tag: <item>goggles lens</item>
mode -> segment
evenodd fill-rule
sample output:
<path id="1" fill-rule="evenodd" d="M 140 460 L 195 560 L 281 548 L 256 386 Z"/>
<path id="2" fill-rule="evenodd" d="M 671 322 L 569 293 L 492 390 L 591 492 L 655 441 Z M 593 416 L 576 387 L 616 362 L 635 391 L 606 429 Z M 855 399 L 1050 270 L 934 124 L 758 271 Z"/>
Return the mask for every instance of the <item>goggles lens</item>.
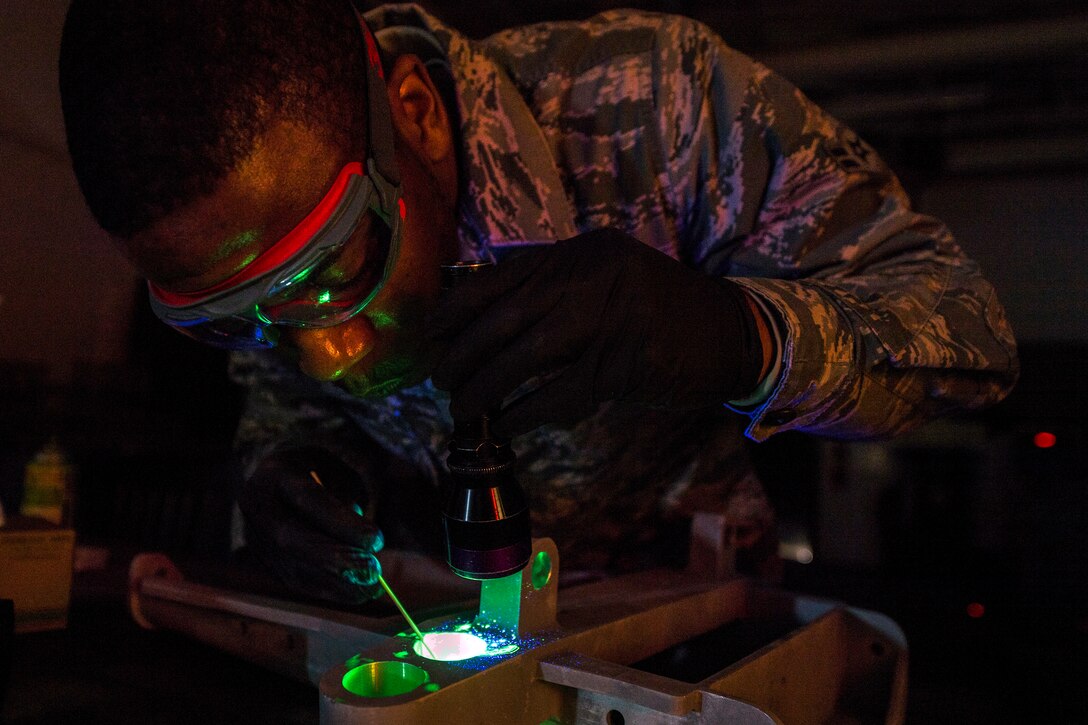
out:
<path id="1" fill-rule="evenodd" d="M 169 323 L 173 328 L 200 343 L 215 347 L 229 349 L 261 349 L 275 347 L 279 338 L 279 332 L 274 326 L 258 324 L 240 317 L 221 318 L 213 322 L 204 321 L 188 325 L 181 323 Z"/>
<path id="2" fill-rule="evenodd" d="M 349 318 L 363 308 L 382 287 L 392 255 L 392 228 L 370 208 L 364 213 L 349 242 L 331 250 L 308 268 L 301 271 L 289 283 L 265 297 L 257 306 L 257 317 L 265 323 L 310 327 L 330 326 Z"/>
<path id="3" fill-rule="evenodd" d="M 388 184 L 370 163 L 370 175 L 363 175 L 360 163 L 352 163 L 343 168 L 326 197 L 295 229 L 235 275 L 213 287 L 193 293 L 172 293 L 149 283 L 152 307 L 159 319 L 203 343 L 235 349 L 271 347 L 277 344 L 279 335 L 273 326 L 326 327 L 341 323 L 358 313 L 378 294 L 392 270 L 399 246 L 403 213 L 398 189 Z"/>

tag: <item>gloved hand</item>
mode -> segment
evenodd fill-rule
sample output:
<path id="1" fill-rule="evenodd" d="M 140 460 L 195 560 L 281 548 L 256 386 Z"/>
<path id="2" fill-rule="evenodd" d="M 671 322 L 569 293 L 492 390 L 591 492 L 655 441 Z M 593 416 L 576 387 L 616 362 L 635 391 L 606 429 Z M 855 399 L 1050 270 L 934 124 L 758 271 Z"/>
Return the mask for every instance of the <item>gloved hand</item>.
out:
<path id="1" fill-rule="evenodd" d="M 294 593 L 342 604 L 359 604 L 378 596 L 381 590 L 377 579 L 382 570 L 375 554 L 383 548 L 382 532 L 362 518 L 367 496 L 361 475 L 327 450 L 319 447 L 308 446 L 277 450 L 263 459 L 242 486 L 238 502 L 246 521 L 247 542 L 264 564 Z M 312 471 L 321 483 L 315 482 Z"/>
<path id="2" fill-rule="evenodd" d="M 602 229 L 528 251 L 462 279 L 445 297 L 430 322 L 431 335 L 447 352 L 431 376 L 436 386 L 451 392 L 451 412 L 456 419 L 493 413 L 515 390 L 531 380 L 540 384 L 509 403 L 492 420 L 503 435 L 517 435 L 547 422 L 570 423 L 591 415 L 603 401 L 628 401 L 646 406 L 682 409 L 708 406 L 747 396 L 756 386 L 764 359 L 754 316 L 743 290 L 733 282 L 701 274 L 616 229 Z"/>

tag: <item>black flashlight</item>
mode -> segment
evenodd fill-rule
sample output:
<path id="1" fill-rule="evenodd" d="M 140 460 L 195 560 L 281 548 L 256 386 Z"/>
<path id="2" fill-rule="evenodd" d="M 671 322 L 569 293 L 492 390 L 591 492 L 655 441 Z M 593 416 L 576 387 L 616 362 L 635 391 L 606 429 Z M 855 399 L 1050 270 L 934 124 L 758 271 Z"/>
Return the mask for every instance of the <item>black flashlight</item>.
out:
<path id="1" fill-rule="evenodd" d="M 496 436 L 491 429 L 489 416 L 471 420 L 454 420 L 454 435 L 450 438 L 447 465 L 452 477 L 443 508 L 448 563 L 453 571 L 462 577 L 475 580 L 499 578 L 513 574 L 526 566 L 532 552 L 528 501 L 515 476 L 516 458 L 508 440 Z M 453 287 L 458 279 L 489 265 L 485 262 L 466 262 L 442 267 L 443 287 Z"/>

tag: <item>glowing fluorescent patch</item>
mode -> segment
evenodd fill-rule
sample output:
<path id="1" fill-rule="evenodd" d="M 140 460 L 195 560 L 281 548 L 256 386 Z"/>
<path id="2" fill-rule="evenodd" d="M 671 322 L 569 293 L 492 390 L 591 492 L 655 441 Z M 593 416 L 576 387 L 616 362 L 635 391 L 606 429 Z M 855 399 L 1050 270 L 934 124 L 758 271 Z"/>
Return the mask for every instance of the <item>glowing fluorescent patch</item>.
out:
<path id="1" fill-rule="evenodd" d="M 345 667 L 352 668 L 362 664 L 373 661 L 367 658 L 363 658 L 360 654 L 356 654 L 345 661 Z"/>
<path id="2" fill-rule="evenodd" d="M 418 639 L 413 645 L 414 652 L 421 657 L 443 661 L 460 661 L 488 654 L 488 645 L 484 639 L 468 632 L 431 632 L 424 635 L 423 640 L 433 653 L 434 657 L 430 657 L 428 651 Z"/>
<path id="3" fill-rule="evenodd" d="M 321 304 L 326 304 L 330 301 L 332 296 L 331 291 L 325 290 L 318 296 L 317 301 Z"/>
<path id="4" fill-rule="evenodd" d="M 261 232 L 257 228 L 246 230 L 224 242 L 216 252 L 212 256 L 211 261 L 217 263 L 227 258 L 232 254 L 243 249 L 247 246 L 257 241 Z M 248 255 L 235 269 L 235 271 L 242 268 L 248 264 L 258 255 L 255 252 Z"/>
<path id="5" fill-rule="evenodd" d="M 386 312 L 379 310 L 375 310 L 368 315 L 376 328 L 381 329 L 392 327 L 396 325 L 396 321 L 393 316 Z"/>
<path id="6" fill-rule="evenodd" d="M 304 280 L 309 275 L 312 270 L 312 267 L 308 267 L 295 275 L 286 283 L 280 289 L 286 288 Z"/>

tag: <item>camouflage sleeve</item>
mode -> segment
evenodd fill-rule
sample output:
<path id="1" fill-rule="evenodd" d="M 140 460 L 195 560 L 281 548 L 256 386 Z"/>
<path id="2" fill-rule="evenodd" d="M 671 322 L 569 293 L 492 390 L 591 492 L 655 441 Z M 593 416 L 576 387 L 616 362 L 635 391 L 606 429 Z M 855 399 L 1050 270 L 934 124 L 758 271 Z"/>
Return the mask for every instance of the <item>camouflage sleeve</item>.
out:
<path id="1" fill-rule="evenodd" d="M 816 107 L 800 91 L 769 70 L 728 47 L 705 27 L 685 19 L 668 19 L 659 30 L 655 91 L 669 184 L 681 234 L 681 257 L 709 273 L 729 275 L 776 311 L 784 345 L 781 374 L 769 398 L 752 412 L 747 434 L 756 441 L 789 429 L 846 438 L 892 435 L 948 410 L 977 408 L 1001 400 L 1014 383 L 1018 370 L 1015 342 L 995 292 L 941 222 L 914 212 L 896 177 L 859 137 Z"/>
<path id="2" fill-rule="evenodd" d="M 234 449 L 243 467 L 243 475 L 248 476 L 263 458 L 279 447 L 309 445 L 324 448 L 361 473 L 368 472 L 374 463 L 363 454 L 369 449 L 361 445 L 362 435 L 340 403 L 322 391 L 318 383 L 298 374 L 275 355 L 265 352 L 233 352 L 230 361 L 230 372 L 232 379 L 246 388 L 246 402 L 235 434 Z"/>

